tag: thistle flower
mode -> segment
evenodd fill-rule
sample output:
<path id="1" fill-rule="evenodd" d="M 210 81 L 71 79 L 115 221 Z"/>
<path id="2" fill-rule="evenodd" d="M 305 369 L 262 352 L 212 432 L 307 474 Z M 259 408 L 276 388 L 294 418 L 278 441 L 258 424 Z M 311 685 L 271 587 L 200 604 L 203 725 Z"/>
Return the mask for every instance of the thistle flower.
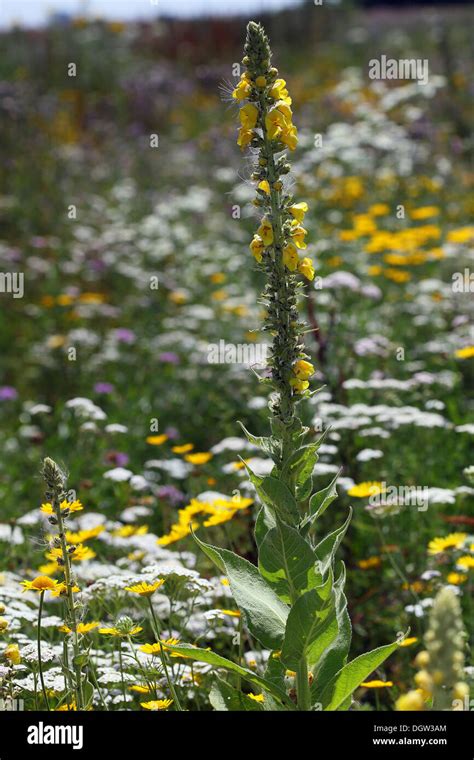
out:
<path id="1" fill-rule="evenodd" d="M 243 65 L 247 68 L 233 94 L 236 101 L 246 103 L 240 107 L 239 116 L 241 125 L 237 142 L 243 149 L 249 145 L 258 150 L 256 164 L 251 178 L 257 182 L 255 205 L 263 210 L 260 225 L 250 244 L 250 249 L 258 266 L 266 274 L 267 282 L 263 295 L 267 316 L 263 329 L 274 336 L 269 366 L 271 370 L 271 382 L 276 393 L 271 402 L 273 415 L 285 425 L 291 425 L 295 416 L 294 408 L 298 396 L 305 395 L 309 386 L 309 379 L 315 369 L 307 362 L 312 371 L 303 378 L 292 373 L 295 363 L 308 360 L 301 337 L 305 324 L 298 319 L 298 293 L 302 286 L 298 274 L 309 280 L 314 279 L 314 267 L 309 257 L 300 259 L 298 251 L 306 248 L 305 239 L 307 232 L 301 225 L 309 206 L 304 202 L 296 203 L 284 185 L 283 178 L 290 170 L 285 149 L 295 150 L 297 143 L 297 131 L 292 121 L 291 99 L 284 80 L 278 77 L 278 70 L 271 66 L 271 53 L 267 37 L 261 25 L 251 21 L 248 25 Z"/>

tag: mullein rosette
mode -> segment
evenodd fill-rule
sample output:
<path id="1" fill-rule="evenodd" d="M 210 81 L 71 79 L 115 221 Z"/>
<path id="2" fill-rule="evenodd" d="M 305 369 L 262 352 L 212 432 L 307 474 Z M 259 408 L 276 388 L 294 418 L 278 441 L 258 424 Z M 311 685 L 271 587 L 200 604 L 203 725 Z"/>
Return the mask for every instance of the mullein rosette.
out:
<path id="1" fill-rule="evenodd" d="M 227 578 L 245 629 L 270 654 L 263 673 L 244 667 L 241 661 L 243 642 L 239 646 L 239 662 L 234 662 L 208 649 L 182 644 L 167 647 L 175 653 L 235 673 L 237 685 L 216 675 L 210 699 L 216 710 L 348 710 L 355 690 L 401 643 L 394 642 L 347 662 L 351 639 L 351 627 L 344 590 L 345 570 L 342 562 L 336 564 L 335 556 L 352 516 L 328 535 L 316 535 L 316 522 L 336 498 L 335 478 L 324 490 L 314 493 L 312 475 L 324 434 L 317 442 L 303 443 L 308 432 L 296 413 L 297 404 L 309 394 L 309 379 L 315 371 L 301 341 L 305 325 L 299 320 L 298 295 L 305 278 L 311 280 L 315 274 L 310 258 L 300 258 L 299 251 L 305 249 L 306 230 L 302 226 L 306 203 L 296 203 L 284 189 L 283 177 L 291 171 L 284 150 L 296 148 L 297 134 L 292 122 L 291 102 L 285 84 L 272 64 L 268 40 L 261 25 L 249 22 L 243 63 L 247 68 L 234 92 L 235 100 L 247 102 L 240 107 L 239 146 L 257 148 L 257 165 L 252 178 L 258 183 L 256 203 L 263 213 L 260 225 L 250 247 L 267 280 L 263 296 L 267 312 L 264 328 L 272 334 L 271 378 L 261 380 L 271 384 L 270 415 L 271 435 L 256 437 L 243 428 L 248 440 L 272 458 L 274 465 L 270 475 L 258 476 L 243 462 L 261 504 L 255 526 L 255 539 L 258 551 L 258 566 L 228 550 L 205 543 L 193 534 L 198 546 Z"/>

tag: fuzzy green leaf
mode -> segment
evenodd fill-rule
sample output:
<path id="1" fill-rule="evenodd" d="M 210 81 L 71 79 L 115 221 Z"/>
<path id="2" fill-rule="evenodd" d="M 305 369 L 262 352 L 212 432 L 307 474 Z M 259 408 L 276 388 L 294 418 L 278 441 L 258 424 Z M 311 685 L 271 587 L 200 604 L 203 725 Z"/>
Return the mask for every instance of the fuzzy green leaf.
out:
<path id="1" fill-rule="evenodd" d="M 316 493 L 311 497 L 310 501 L 308 514 L 303 519 L 300 526 L 301 528 L 308 527 L 322 515 L 330 505 L 337 497 L 336 484 L 341 472 L 340 470 L 335 477 L 327 487 Z"/>
<path id="2" fill-rule="evenodd" d="M 321 579 L 317 577 L 314 569 L 315 563 L 314 551 L 311 547 L 294 528 L 280 522 L 279 526 L 271 529 L 266 535 L 260 547 L 259 556 L 259 569 L 261 574 L 268 582 L 283 601 L 290 603 L 299 593 L 303 592 L 316 585 Z"/>
<path id="3" fill-rule="evenodd" d="M 216 711 L 263 711 L 263 707 L 261 703 L 257 702 L 242 692 L 239 691 L 229 684 L 216 676 L 210 692 L 210 703 Z"/>
<path id="4" fill-rule="evenodd" d="M 288 709 L 294 710 L 295 706 L 283 690 L 274 684 L 256 673 L 233 662 L 209 650 L 196 647 L 189 644 L 183 644 L 179 645 L 166 645 L 166 651 L 184 655 L 189 659 L 196 661 L 207 663 L 216 667 L 224 669 L 239 675 L 248 682 L 253 684 L 268 692 L 270 694 Z"/>
<path id="5" fill-rule="evenodd" d="M 271 587 L 260 574 L 256 566 L 228 550 L 209 545 L 201 541 L 193 534 L 195 539 L 200 547 L 207 555 L 228 578 L 233 596 L 240 610 L 244 613 L 246 622 L 251 633 L 266 647 L 272 649 L 279 648 L 283 639 L 289 608 L 280 600 Z"/>
<path id="6" fill-rule="evenodd" d="M 399 645 L 398 641 L 363 654 L 344 666 L 326 686 L 323 691 L 321 696 L 321 700 L 324 710 L 329 711 L 338 710 L 369 675 L 385 661 L 387 657 L 395 651 Z"/>
<path id="7" fill-rule="evenodd" d="M 316 546 L 315 555 L 320 564 L 320 571 L 323 576 L 332 565 L 336 553 L 339 546 L 342 541 L 350 523 L 352 515 L 352 508 L 350 508 L 348 517 L 342 526 L 331 533 L 327 536 Z"/>

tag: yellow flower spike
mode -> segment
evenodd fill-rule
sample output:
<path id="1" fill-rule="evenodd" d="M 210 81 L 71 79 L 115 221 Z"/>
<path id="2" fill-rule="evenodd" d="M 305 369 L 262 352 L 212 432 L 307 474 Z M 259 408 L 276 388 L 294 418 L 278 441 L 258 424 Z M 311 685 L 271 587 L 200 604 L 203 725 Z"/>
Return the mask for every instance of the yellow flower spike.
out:
<path id="1" fill-rule="evenodd" d="M 298 272 L 300 273 L 310 281 L 314 280 L 315 272 L 314 267 L 310 257 L 306 257 L 298 263 Z"/>
<path id="2" fill-rule="evenodd" d="M 159 580 L 151 584 L 145 582 L 139 583 L 129 587 L 124 588 L 127 591 L 132 592 L 144 597 L 151 597 L 165 582 L 164 578 Z"/>

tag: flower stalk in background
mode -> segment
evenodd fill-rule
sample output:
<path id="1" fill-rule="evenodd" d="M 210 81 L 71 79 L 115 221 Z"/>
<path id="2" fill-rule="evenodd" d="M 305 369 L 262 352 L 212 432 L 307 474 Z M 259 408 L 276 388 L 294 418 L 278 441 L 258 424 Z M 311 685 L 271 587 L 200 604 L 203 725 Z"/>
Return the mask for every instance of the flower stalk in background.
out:
<path id="1" fill-rule="evenodd" d="M 352 516 L 328 535 L 315 537 L 316 521 L 336 498 L 335 479 L 321 491 L 313 494 L 312 475 L 323 436 L 317 442 L 305 443 L 307 432 L 296 412 L 297 404 L 310 394 L 308 381 L 315 371 L 301 339 L 306 326 L 299 319 L 298 297 L 303 283 L 299 276 L 311 280 L 315 273 L 310 257 L 300 258 L 299 251 L 306 249 L 303 220 L 308 204 L 296 203 L 285 187 L 285 177 L 290 171 L 285 150 L 297 148 L 297 131 L 292 122 L 291 100 L 285 83 L 271 63 L 270 45 L 261 24 L 248 23 L 243 74 L 233 96 L 240 103 L 238 144 L 243 148 L 250 146 L 255 152 L 255 167 L 251 178 L 258 183 L 255 204 L 263 212 L 259 227 L 249 247 L 267 279 L 263 297 L 267 313 L 263 328 L 273 336 L 269 378 L 262 379 L 272 390 L 269 407 L 271 435 L 256 437 L 243 428 L 248 440 L 273 459 L 274 466 L 269 476 L 258 476 L 243 462 L 261 503 L 255 527 L 258 567 L 230 551 L 206 544 L 193 534 L 198 545 L 228 579 L 231 591 L 242 615 L 243 627 L 271 653 L 263 676 L 208 650 L 182 644 L 167 647 L 171 652 L 235 672 L 237 688 L 216 678 L 210 700 L 216 709 L 237 710 L 348 710 L 355 690 L 397 647 L 399 642 L 383 646 L 347 663 L 351 637 L 351 625 L 344 593 L 345 569 L 341 561 L 337 566 L 335 556 Z M 258 694 L 242 691 L 242 684 L 258 689 Z M 295 685 L 288 688 L 286 675 L 290 671 Z"/>
<path id="2" fill-rule="evenodd" d="M 42 472 L 46 485 L 46 495 L 47 502 L 42 507 L 42 511 L 49 516 L 50 525 L 56 526 L 57 532 L 50 540 L 50 548 L 56 560 L 64 575 L 63 582 L 54 582 L 54 588 L 50 590 L 54 595 L 63 597 L 65 604 L 65 624 L 71 632 L 73 657 L 71 670 L 69 666 L 67 644 L 64 648 L 66 662 L 64 664 L 68 681 L 73 682 L 73 689 L 78 710 L 86 709 L 92 702 L 93 692 L 93 685 L 83 676 L 83 669 L 89 659 L 81 644 L 81 637 L 78 630 L 78 614 L 79 604 L 75 601 L 74 596 L 79 590 L 74 578 L 71 561 L 77 550 L 83 548 L 73 545 L 69 545 L 66 538 L 65 522 L 71 513 L 82 509 L 82 505 L 76 500 L 68 502 L 66 491 L 66 476 L 55 462 L 49 458 L 45 458 Z"/>
<path id="3" fill-rule="evenodd" d="M 434 600 L 429 619 L 429 625 L 425 637 L 426 650 L 419 652 L 415 660 L 418 671 L 414 678 L 417 688 L 399 697 L 396 704 L 396 710 L 464 710 L 466 701 L 469 696 L 469 687 L 465 680 L 465 657 L 464 653 L 466 639 L 459 600 L 453 591 L 447 586 L 439 591 Z"/>

